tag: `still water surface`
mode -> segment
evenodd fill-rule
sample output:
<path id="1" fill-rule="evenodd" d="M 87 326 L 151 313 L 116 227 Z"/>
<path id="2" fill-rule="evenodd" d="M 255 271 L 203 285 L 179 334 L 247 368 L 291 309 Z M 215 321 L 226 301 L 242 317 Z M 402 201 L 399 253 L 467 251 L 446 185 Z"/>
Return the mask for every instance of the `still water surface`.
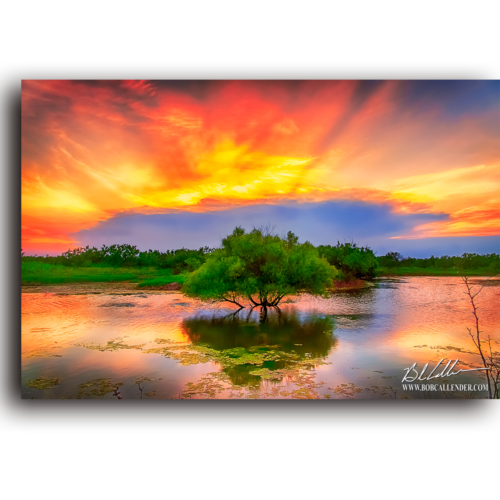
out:
<path id="1" fill-rule="evenodd" d="M 243 398 L 300 398 L 338 399 L 486 397 L 486 392 L 417 394 L 402 390 L 403 369 L 415 363 L 435 365 L 440 359 L 460 359 L 455 369 L 481 366 L 466 328 L 474 325 L 469 301 L 459 277 L 409 277 L 377 280 L 368 288 L 335 292 L 327 299 L 305 296 L 295 297 L 283 303 L 279 311 L 270 310 L 265 319 L 258 309 L 245 309 L 235 314 L 234 307 L 220 304 L 214 306 L 184 297 L 181 293 L 161 291 L 137 291 L 134 284 L 95 284 L 22 287 L 22 398 L 184 399 Z M 488 283 L 477 298 L 483 336 L 491 335 L 494 350 L 500 351 L 500 280 Z M 444 380 L 449 383 L 485 383 L 479 372 L 469 372 Z"/>

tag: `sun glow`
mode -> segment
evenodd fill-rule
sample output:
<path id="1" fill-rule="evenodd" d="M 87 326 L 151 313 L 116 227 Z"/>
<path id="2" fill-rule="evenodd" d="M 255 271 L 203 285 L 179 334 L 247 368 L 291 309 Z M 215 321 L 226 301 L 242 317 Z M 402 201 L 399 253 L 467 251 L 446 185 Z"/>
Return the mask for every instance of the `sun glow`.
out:
<path id="1" fill-rule="evenodd" d="M 433 236 L 500 235 L 498 209 L 500 186 L 500 149 L 498 139 L 498 107 L 468 114 L 463 120 L 438 117 L 435 110 L 403 99 L 405 83 L 389 82 L 371 85 L 353 81 L 267 82 L 226 82 L 171 84 L 167 82 L 104 82 L 24 81 L 22 96 L 22 186 L 23 248 L 55 250 L 79 244 L 71 235 L 125 211 L 156 211 L 176 209 L 198 211 L 229 208 L 253 203 L 314 202 L 342 199 L 378 204 L 389 203 L 395 213 L 448 214 L 447 220 L 420 225 L 396 238 L 423 238 Z"/>

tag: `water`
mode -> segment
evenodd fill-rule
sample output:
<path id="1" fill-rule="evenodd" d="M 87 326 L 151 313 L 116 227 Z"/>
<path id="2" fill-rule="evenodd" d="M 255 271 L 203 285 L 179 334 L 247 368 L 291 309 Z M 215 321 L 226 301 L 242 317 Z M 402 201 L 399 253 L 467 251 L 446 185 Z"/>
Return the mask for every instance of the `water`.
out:
<path id="1" fill-rule="evenodd" d="M 366 289 L 337 291 L 328 298 L 294 297 L 282 303 L 279 311 L 269 310 L 266 317 L 257 309 L 245 309 L 236 313 L 233 305 L 221 304 L 212 305 L 186 298 L 179 292 L 139 291 L 129 284 L 99 284 L 22 287 L 22 398 L 105 398 L 110 399 L 235 398 L 367 399 L 386 398 L 487 397 L 487 392 L 412 393 L 404 390 L 401 381 L 404 369 L 414 363 L 435 365 L 440 359 L 459 360 L 455 370 L 482 366 L 466 328 L 475 326 L 471 306 L 460 278 L 405 277 L 379 280 Z M 488 283 L 476 299 L 483 338 L 491 335 L 493 351 L 500 351 L 500 279 Z M 444 379 L 449 383 L 485 383 L 484 375 L 476 371 Z"/>

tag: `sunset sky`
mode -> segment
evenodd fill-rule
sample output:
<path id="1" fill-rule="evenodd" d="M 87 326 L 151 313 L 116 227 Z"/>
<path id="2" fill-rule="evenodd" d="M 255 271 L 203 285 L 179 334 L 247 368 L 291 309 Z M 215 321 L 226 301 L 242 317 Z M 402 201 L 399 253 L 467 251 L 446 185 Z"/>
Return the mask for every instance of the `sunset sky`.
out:
<path id="1" fill-rule="evenodd" d="M 393 250 L 412 256 L 500 252 L 500 81 L 27 81 L 22 84 L 22 249 L 28 254 L 56 254 L 77 246 L 128 243 L 145 250 L 218 245 L 220 238 L 239 225 L 250 228 L 269 224 L 279 232 L 290 230 L 315 244 L 335 244 L 338 240 L 351 239 L 370 246 L 380 254 Z"/>

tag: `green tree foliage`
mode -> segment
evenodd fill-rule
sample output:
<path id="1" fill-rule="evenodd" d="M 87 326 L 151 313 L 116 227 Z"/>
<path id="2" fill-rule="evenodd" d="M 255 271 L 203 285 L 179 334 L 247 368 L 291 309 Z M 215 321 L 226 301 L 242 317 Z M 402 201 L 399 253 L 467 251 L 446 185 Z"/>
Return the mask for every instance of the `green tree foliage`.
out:
<path id="1" fill-rule="evenodd" d="M 389 268 L 398 267 L 403 259 L 403 257 L 400 253 L 396 252 L 388 252 L 385 256 L 377 257 L 378 262 L 380 266 L 386 267 Z"/>
<path id="2" fill-rule="evenodd" d="M 348 242 L 342 243 L 338 242 L 336 246 L 326 245 L 318 246 L 318 251 L 320 256 L 325 257 L 330 264 L 340 270 L 344 279 L 361 278 L 370 278 L 375 276 L 378 267 L 378 263 L 374 253 L 369 247 L 359 247 L 355 242 Z"/>
<path id="3" fill-rule="evenodd" d="M 477 270 L 481 269 L 492 273 L 496 273 L 500 272 L 500 256 L 496 254 L 487 254 L 465 253 L 460 256 L 450 256 L 446 255 L 441 257 L 418 258 L 406 257 L 404 258 L 399 254 L 395 252 L 390 252 L 385 255 L 377 258 L 381 267 L 388 269 L 397 269 L 402 268 L 447 270 L 456 269 L 457 272 L 465 270 L 465 271 L 473 269 Z"/>
<path id="4" fill-rule="evenodd" d="M 449 256 L 422 258 L 404 257 L 396 252 L 390 252 L 383 256 L 376 257 L 371 249 L 349 242 L 334 246 L 324 245 L 317 247 L 318 256 L 325 258 L 329 264 L 340 271 L 336 279 L 370 278 L 377 274 L 390 273 L 450 274 L 467 273 L 496 274 L 500 273 L 500 256 L 496 254 L 487 254 L 465 253 L 460 256 Z M 134 268 L 138 271 L 143 268 L 149 274 L 156 271 L 163 276 L 165 272 L 179 276 L 179 282 L 183 281 L 183 276 L 200 268 L 215 249 L 204 247 L 194 250 L 184 248 L 162 252 L 157 250 L 140 251 L 136 246 L 124 244 L 111 246 L 75 248 L 57 256 L 28 256 L 21 250 L 23 274 L 29 267 L 31 275 L 37 274 L 34 270 L 48 269 L 46 265 L 53 266 L 52 271 L 57 272 L 55 266 L 72 268 L 76 272 L 80 268 Z M 298 237 L 291 233 L 283 238 L 278 238 L 285 249 L 293 249 L 293 256 L 307 247 L 314 253 L 312 245 L 308 243 L 302 248 L 298 243 Z M 240 260 L 232 260 L 218 261 L 219 271 L 237 276 L 240 271 L 238 267 L 247 256 L 240 256 Z M 239 228 L 236 235 L 244 236 L 245 232 Z M 229 249 L 224 247 L 220 249 L 228 255 Z M 266 264 L 271 273 L 271 259 Z M 261 232 L 263 237 L 273 236 Z M 272 239 L 274 245 L 278 248 L 276 241 Z M 271 246 L 271 240 L 265 242 Z M 213 272 L 215 264 L 211 264 Z M 90 273 L 96 276 L 100 273 Z M 227 245 L 233 244 L 228 240 Z"/>
<path id="5" fill-rule="evenodd" d="M 161 269 L 171 269 L 174 274 L 193 271 L 202 265 L 205 262 L 206 256 L 213 250 L 207 247 L 203 247 L 198 250 L 191 250 L 183 248 L 171 251 L 162 252 L 150 250 L 140 253 L 138 259 L 139 266 L 147 266 L 157 267 Z"/>
<path id="6" fill-rule="evenodd" d="M 58 256 L 44 256 L 26 257 L 22 255 L 23 260 L 42 262 L 46 264 L 60 265 L 74 267 L 89 267 L 93 266 L 112 267 L 154 267 L 160 269 L 169 269 L 175 274 L 190 272 L 201 266 L 212 249 L 204 247 L 197 250 L 181 249 L 163 252 L 156 250 L 150 250 L 141 253 L 136 246 L 125 244 L 120 245 L 114 244 L 110 246 L 104 245 L 100 248 L 86 246 L 69 250 Z"/>
<path id="7" fill-rule="evenodd" d="M 305 292 L 315 295 L 326 294 L 326 287 L 330 286 L 338 271 L 324 259 L 320 258 L 316 248 L 308 242 L 299 245 L 297 236 L 290 232 L 284 238 L 260 229 L 255 229 L 248 233 L 241 227 L 237 227 L 232 234 L 223 239 L 221 248 L 212 252 L 203 265 L 189 276 L 184 285 L 186 295 L 206 300 L 229 301 L 242 307 L 241 302 L 248 300 L 255 306 L 277 306 L 285 296 Z"/>

